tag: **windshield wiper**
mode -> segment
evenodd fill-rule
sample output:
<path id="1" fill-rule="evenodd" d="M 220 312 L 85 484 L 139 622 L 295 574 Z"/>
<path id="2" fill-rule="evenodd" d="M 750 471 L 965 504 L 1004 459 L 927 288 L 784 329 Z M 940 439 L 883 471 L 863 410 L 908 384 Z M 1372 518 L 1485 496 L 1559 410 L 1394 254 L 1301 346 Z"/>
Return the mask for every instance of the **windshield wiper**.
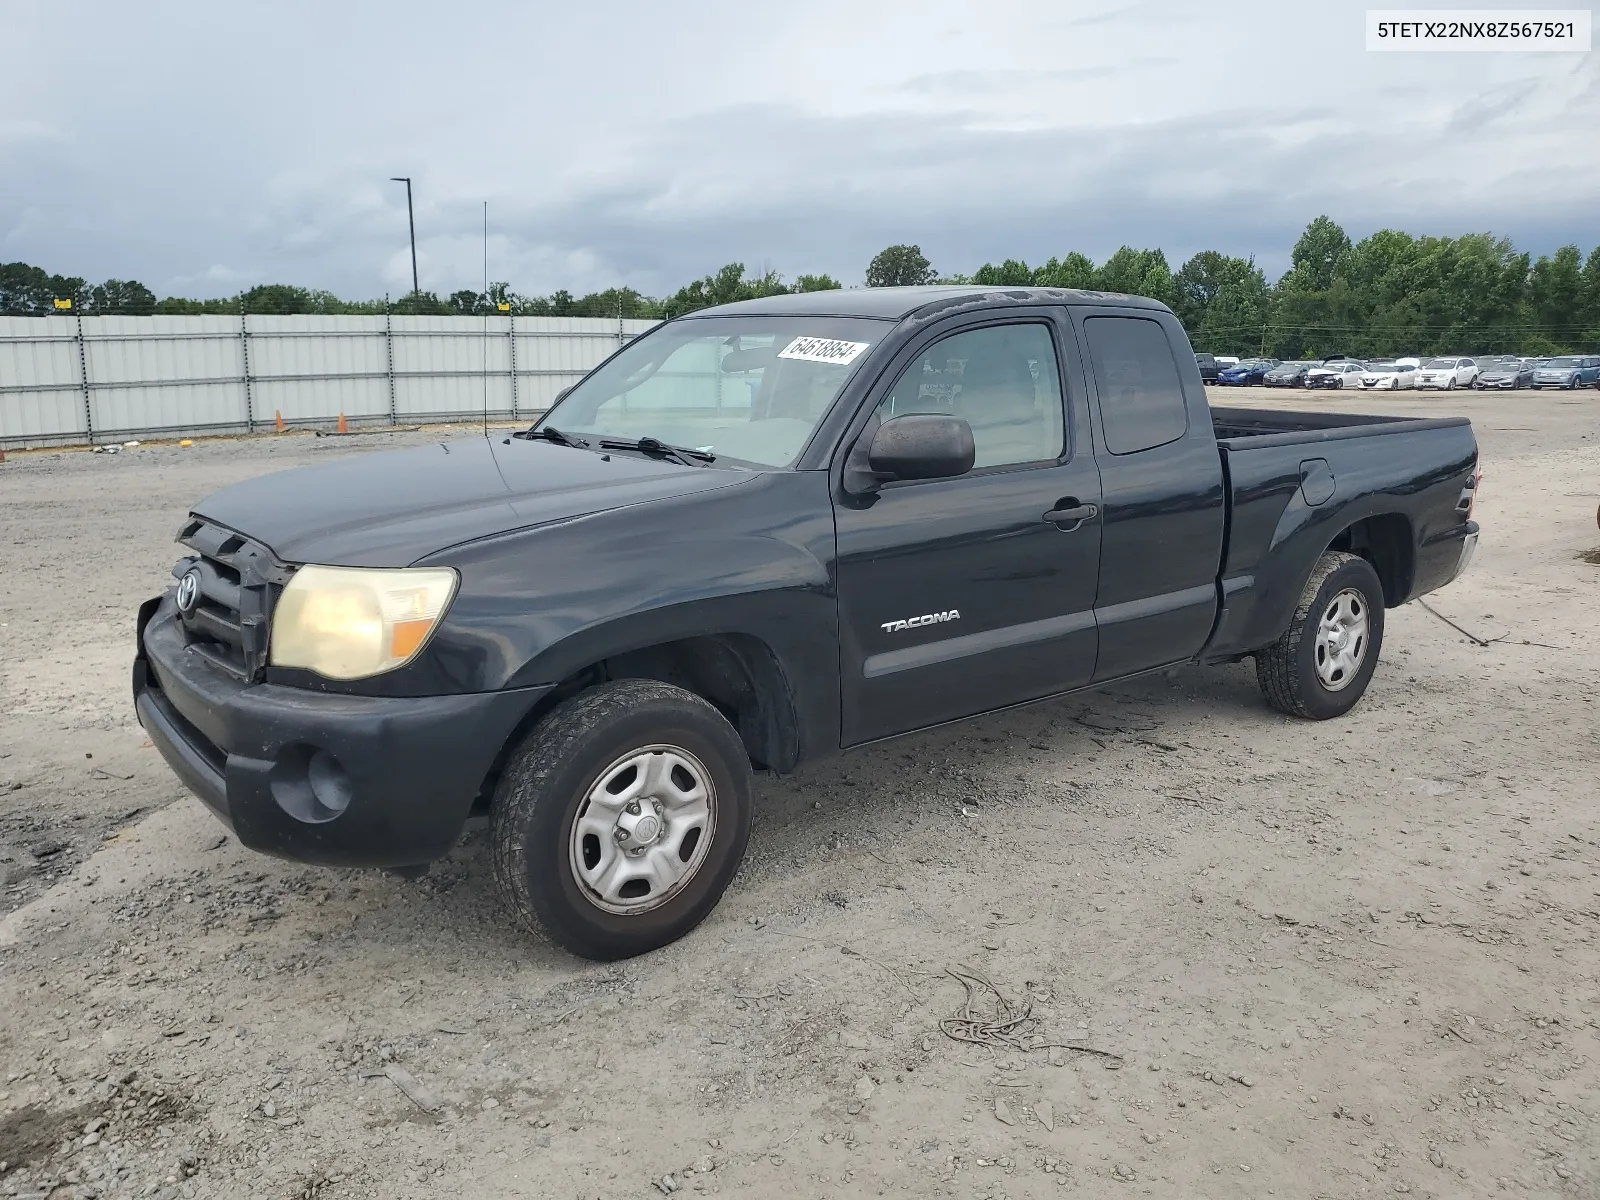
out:
<path id="1" fill-rule="evenodd" d="M 576 437 L 549 426 L 542 426 L 522 433 L 513 435 L 526 440 L 546 440 L 556 444 L 578 448 L 586 448 L 588 443 L 582 439 Z"/>
<path id="2" fill-rule="evenodd" d="M 687 465 L 705 465 L 715 461 L 716 455 L 707 451 L 667 444 L 653 437 L 645 436 L 636 440 L 618 439 L 602 439 L 599 443 L 600 449 L 623 449 L 634 450 L 647 454 L 673 458 Z"/>

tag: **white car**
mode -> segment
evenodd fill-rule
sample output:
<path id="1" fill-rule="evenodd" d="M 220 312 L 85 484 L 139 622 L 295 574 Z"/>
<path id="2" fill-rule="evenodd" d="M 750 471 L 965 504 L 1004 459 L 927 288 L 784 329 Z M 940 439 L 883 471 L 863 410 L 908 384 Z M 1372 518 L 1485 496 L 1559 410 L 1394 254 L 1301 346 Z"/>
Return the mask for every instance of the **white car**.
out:
<path id="1" fill-rule="evenodd" d="M 1416 386 L 1420 389 L 1435 389 L 1452 390 L 1459 387 L 1470 387 L 1475 381 L 1481 370 L 1474 359 L 1463 357 L 1434 358 L 1420 369 L 1416 377 Z"/>
<path id="2" fill-rule="evenodd" d="M 1395 390 L 1414 388 L 1419 368 L 1414 364 L 1402 362 L 1380 362 L 1371 364 L 1361 375 L 1360 386 L 1364 389 L 1380 389 Z"/>
<path id="3" fill-rule="evenodd" d="M 1362 375 L 1365 369 L 1362 363 L 1351 361 L 1335 361 L 1308 370 L 1305 381 L 1307 388 L 1341 388 L 1356 389 L 1360 387 Z"/>
<path id="4" fill-rule="evenodd" d="M 1241 360 L 1237 357 L 1233 356 L 1214 356 L 1219 369 L 1225 369 L 1239 365 Z"/>

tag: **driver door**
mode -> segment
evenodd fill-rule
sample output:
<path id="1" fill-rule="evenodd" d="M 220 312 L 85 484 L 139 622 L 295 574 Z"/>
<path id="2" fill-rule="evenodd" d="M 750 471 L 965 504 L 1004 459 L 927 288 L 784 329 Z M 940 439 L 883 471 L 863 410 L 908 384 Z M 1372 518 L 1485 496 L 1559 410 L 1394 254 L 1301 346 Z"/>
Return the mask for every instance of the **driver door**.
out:
<path id="1" fill-rule="evenodd" d="M 835 514 L 841 635 L 842 743 L 849 746 L 1087 685 L 1094 672 L 1098 642 L 1094 611 L 1100 548 L 1100 480 L 1091 448 L 1086 401 L 1070 331 L 1055 309 L 1009 310 L 1004 320 L 958 319 L 912 343 L 868 399 L 880 419 L 922 411 L 959 415 L 971 425 L 977 452 L 974 468 L 958 478 L 889 482 L 872 494 L 852 497 L 836 484 Z"/>

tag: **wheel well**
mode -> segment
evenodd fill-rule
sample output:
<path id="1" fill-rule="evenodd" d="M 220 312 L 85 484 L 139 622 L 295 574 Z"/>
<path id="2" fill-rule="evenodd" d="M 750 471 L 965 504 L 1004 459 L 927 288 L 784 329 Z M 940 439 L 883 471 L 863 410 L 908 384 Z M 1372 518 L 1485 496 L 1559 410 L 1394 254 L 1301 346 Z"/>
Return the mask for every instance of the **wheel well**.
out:
<path id="1" fill-rule="evenodd" d="M 798 726 L 786 678 L 774 653 L 761 639 L 740 633 L 696 636 L 629 651 L 590 664 L 570 675 L 531 708 L 510 736 L 480 790 L 475 810 L 486 809 L 506 760 L 532 728 L 554 707 L 585 689 L 616 679 L 643 678 L 660 680 L 696 694 L 716 707 L 737 730 L 755 768 L 782 772 L 792 769 L 798 758 Z"/>
<path id="2" fill-rule="evenodd" d="M 1369 517 L 1355 523 L 1339 534 L 1327 548 L 1357 554 L 1370 562 L 1378 574 L 1383 590 L 1386 607 L 1396 607 L 1410 595 L 1414 576 L 1415 552 L 1410 522 L 1403 515 L 1390 513 Z"/>

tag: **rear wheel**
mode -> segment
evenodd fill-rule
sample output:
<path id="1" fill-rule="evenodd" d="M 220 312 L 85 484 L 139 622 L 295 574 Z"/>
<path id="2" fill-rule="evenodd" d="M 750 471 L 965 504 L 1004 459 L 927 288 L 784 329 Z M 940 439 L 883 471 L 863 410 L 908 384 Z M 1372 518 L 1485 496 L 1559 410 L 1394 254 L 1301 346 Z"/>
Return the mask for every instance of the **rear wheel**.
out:
<path id="1" fill-rule="evenodd" d="M 736 872 L 748 841 L 752 817 L 751 773 L 744 745 L 725 717 L 701 697 L 654 680 L 624 680 L 597 686 L 566 701 L 536 725 L 513 755 L 496 790 L 491 819 L 496 881 L 506 903 L 525 923 L 580 957 L 612 961 L 643 953 L 683 937 L 711 912 Z"/>
<path id="2" fill-rule="evenodd" d="M 1271 706 L 1290 715 L 1320 720 L 1345 714 L 1361 699 L 1375 670 L 1381 647 L 1385 613 L 1380 579 L 1369 561 L 1349 553 L 1330 551 L 1321 556 L 1308 578 L 1289 627 L 1278 641 L 1256 653 L 1258 684 Z"/>

